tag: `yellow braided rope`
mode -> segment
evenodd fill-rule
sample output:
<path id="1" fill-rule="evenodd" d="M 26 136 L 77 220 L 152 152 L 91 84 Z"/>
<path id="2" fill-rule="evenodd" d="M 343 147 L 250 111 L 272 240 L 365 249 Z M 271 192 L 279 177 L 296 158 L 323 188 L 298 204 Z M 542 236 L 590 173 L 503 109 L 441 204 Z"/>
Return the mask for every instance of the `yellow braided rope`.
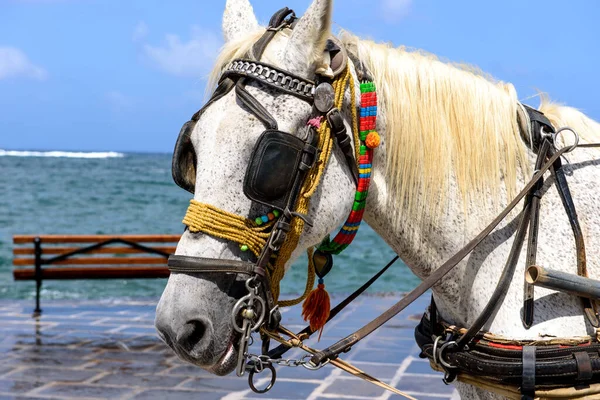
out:
<path id="1" fill-rule="evenodd" d="M 258 227 L 252 220 L 219 209 L 192 199 L 183 221 L 192 233 L 202 232 L 215 237 L 235 242 L 241 245 L 246 245 L 255 256 L 259 257 L 269 238 L 273 222 Z M 318 147 L 320 151 L 319 159 L 315 167 L 308 174 L 301 189 L 296 206 L 296 212 L 307 215 L 310 199 L 315 192 L 320 182 L 331 155 L 334 142 L 328 122 L 324 120 L 318 130 Z M 300 218 L 295 218 L 291 223 L 291 228 L 284 243 L 279 252 L 270 279 L 272 293 L 275 301 L 279 300 L 280 288 L 280 282 L 283 278 L 285 273 L 285 267 L 297 245 L 304 227 L 304 221 Z M 345 90 L 350 81 L 352 119 L 352 127 L 355 143 L 358 143 L 358 119 L 356 105 L 356 92 L 349 67 L 343 73 L 333 84 L 335 95 L 335 107 L 341 109 L 343 105 Z M 309 260 L 306 286 L 304 294 L 295 300 L 278 301 L 280 307 L 289 307 L 300 303 L 306 298 L 314 286 L 315 278 L 315 272 L 312 260 L 312 249 L 307 250 Z M 357 153 L 358 161 L 358 149 L 355 145 Z"/>
<path id="2" fill-rule="evenodd" d="M 257 227 L 254 221 L 229 213 L 207 204 L 201 203 L 195 200 L 191 200 L 190 205 L 182 222 L 189 227 L 190 232 L 195 233 L 202 232 L 221 239 L 230 240 L 242 244 L 247 245 L 249 250 L 258 258 L 265 245 L 271 232 L 265 231 L 273 225 L 269 224 Z"/>
<path id="3" fill-rule="evenodd" d="M 307 250 L 308 262 L 308 266 L 307 279 L 304 293 L 299 297 L 295 299 L 289 300 L 280 300 L 277 304 L 281 307 L 291 307 L 296 305 L 302 302 L 309 295 L 312 290 L 314 286 L 316 275 L 313 260 L 313 256 L 314 250 L 311 248 Z"/>

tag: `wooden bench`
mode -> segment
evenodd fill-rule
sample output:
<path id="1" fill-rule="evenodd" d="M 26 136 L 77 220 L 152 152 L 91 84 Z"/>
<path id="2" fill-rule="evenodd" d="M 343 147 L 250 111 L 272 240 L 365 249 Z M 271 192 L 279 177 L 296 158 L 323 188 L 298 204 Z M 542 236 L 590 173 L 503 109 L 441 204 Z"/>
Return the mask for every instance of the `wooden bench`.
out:
<path id="1" fill-rule="evenodd" d="M 14 279 L 18 281 L 31 280 L 36 281 L 36 313 L 40 313 L 40 288 L 43 280 L 108 279 L 168 278 L 167 258 L 174 252 L 181 235 L 14 235 L 13 263 L 17 268 L 13 270 Z"/>

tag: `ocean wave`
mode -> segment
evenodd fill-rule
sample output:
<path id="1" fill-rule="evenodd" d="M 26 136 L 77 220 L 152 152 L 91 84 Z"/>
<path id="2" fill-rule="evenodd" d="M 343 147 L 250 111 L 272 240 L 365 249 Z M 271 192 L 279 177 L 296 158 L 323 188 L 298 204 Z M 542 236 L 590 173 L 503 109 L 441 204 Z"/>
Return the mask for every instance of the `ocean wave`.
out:
<path id="1" fill-rule="evenodd" d="M 123 153 L 113 152 L 77 152 L 55 151 L 13 151 L 0 149 L 0 157 L 4 156 L 21 157 L 42 157 L 65 158 L 80 158 L 93 159 L 116 158 L 121 158 L 125 156 Z"/>

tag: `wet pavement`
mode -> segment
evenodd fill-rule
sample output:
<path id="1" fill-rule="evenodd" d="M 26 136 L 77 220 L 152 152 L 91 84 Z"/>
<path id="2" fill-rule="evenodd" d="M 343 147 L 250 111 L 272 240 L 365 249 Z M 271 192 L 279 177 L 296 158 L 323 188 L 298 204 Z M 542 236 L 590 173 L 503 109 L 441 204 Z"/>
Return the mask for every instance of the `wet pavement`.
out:
<path id="1" fill-rule="evenodd" d="M 43 315 L 32 319 L 32 301 L 17 301 L 1 300 L 0 305 L 0 400 L 17 399 L 117 399 L 121 400 L 188 399 L 216 400 L 261 399 L 376 399 L 381 400 L 402 398 L 347 374 L 329 365 L 318 371 L 309 371 L 303 368 L 278 368 L 277 383 L 271 391 L 262 396 L 249 390 L 246 378 L 213 376 L 196 367 L 181 362 L 157 337 L 153 326 L 155 301 L 126 302 L 118 301 L 87 301 L 74 303 L 46 301 L 42 303 Z M 424 297 L 342 357 L 373 376 L 422 400 L 451 399 L 454 387 L 444 385 L 441 375 L 431 370 L 428 363 L 418 358 L 418 350 L 413 337 L 413 330 L 429 299 Z M 332 322 L 318 344 L 313 340 L 306 342 L 310 346 L 322 348 L 349 334 L 396 302 L 398 298 L 370 296 L 358 300 Z M 284 323 L 294 331 L 304 327 L 299 306 L 283 312 Z M 303 354 L 296 349 L 286 354 L 287 358 L 299 358 Z M 256 386 L 265 385 L 270 378 L 260 376 Z"/>

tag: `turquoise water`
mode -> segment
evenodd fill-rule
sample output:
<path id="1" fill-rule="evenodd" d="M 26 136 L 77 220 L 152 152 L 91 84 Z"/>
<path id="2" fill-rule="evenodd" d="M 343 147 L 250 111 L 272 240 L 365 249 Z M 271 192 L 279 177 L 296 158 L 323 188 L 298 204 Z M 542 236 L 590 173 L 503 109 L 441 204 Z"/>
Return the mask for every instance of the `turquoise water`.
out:
<path id="1" fill-rule="evenodd" d="M 177 187 L 171 180 L 170 169 L 171 156 L 167 154 L 61 153 L 10 152 L 0 150 L 0 273 L 0 298 L 31 298 L 35 295 L 33 282 L 14 282 L 12 276 L 12 235 L 17 234 L 180 234 L 184 228 L 181 222 L 191 195 Z M 394 256 L 393 252 L 366 224 L 361 229 L 353 245 L 335 259 L 335 268 L 326 279 L 327 289 L 334 293 L 347 293 L 359 286 Z M 160 296 L 166 280 L 82 280 L 78 281 L 45 281 L 43 285 L 43 299 L 147 298 Z M 418 280 L 405 265 L 399 263 L 373 286 L 372 292 L 395 292 L 408 290 L 417 284 Z M 298 260 L 282 283 L 282 293 L 296 293 L 304 287 L 306 276 L 305 260 Z"/>

